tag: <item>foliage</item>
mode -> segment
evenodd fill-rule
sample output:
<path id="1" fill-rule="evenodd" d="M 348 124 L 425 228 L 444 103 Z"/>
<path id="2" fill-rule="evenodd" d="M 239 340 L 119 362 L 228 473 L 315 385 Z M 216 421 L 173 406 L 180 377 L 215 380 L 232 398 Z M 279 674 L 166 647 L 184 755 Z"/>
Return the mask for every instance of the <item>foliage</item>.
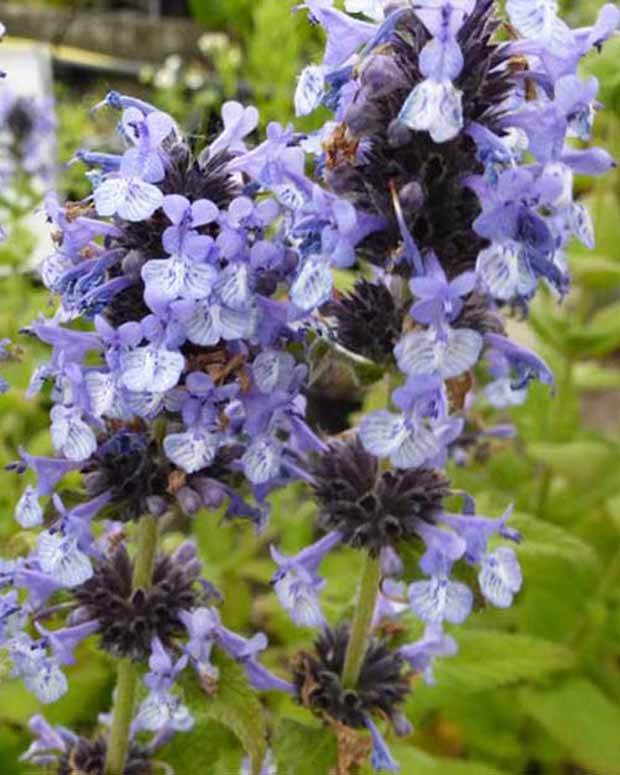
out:
<path id="1" fill-rule="evenodd" d="M 619 321 L 620 253 L 617 218 L 620 201 L 620 175 L 585 183 L 581 194 L 592 208 L 599 242 L 593 255 L 575 249 L 570 258 L 576 285 L 560 311 L 552 299 L 539 298 L 531 317 L 539 351 L 543 351 L 559 379 L 555 398 L 544 388 L 532 390 L 527 404 L 511 413 L 520 435 L 514 443 L 491 441 L 466 468 L 451 469 L 453 485 L 474 491 L 482 511 L 496 512 L 510 498 L 516 503 L 525 589 L 509 613 L 481 609 L 458 634 L 460 653 L 436 668 L 436 686 L 416 686 L 407 711 L 416 728 L 414 735 L 392 747 L 404 773 L 455 775 L 524 774 L 565 775 L 579 767 L 593 775 L 616 775 L 620 770 L 620 479 L 618 427 L 620 412 L 620 348 Z M 272 569 L 267 545 L 276 539 L 285 551 L 309 539 L 311 505 L 300 500 L 300 491 L 294 487 L 274 498 L 274 520 L 268 532 L 257 540 L 250 527 L 222 522 L 219 514 L 201 514 L 196 519 L 197 540 L 207 572 L 224 594 L 223 619 L 235 629 L 265 629 L 272 643 L 271 668 L 286 669 L 290 655 L 308 637 L 281 613 L 268 584 Z M 21 442 L 40 454 L 48 449 L 44 401 L 27 402 L 23 395 L 33 366 L 43 359 L 43 348 L 18 334 L 21 327 L 47 308 L 48 300 L 33 274 L 25 269 L 32 246 L 31 234 L 18 226 L 0 252 L 0 335 L 21 343 L 23 358 L 2 371 L 13 387 L 0 398 L 0 464 L 14 459 Z M 241 44 L 244 59 L 239 69 L 249 78 L 265 120 L 290 118 L 290 83 L 315 44 L 311 33 L 302 37 L 299 24 L 281 1 L 209 3 L 194 0 L 195 15 L 209 28 L 226 28 Z M 193 734 L 178 737 L 160 755 L 182 775 L 193 772 L 237 773 L 244 748 L 258 761 L 262 754 L 264 712 L 246 689 L 238 667 L 220 661 L 222 694 L 206 699 L 187 690 L 186 699 L 198 721 Z M 264 704 L 285 720 L 268 730 L 280 775 L 326 774 L 336 758 L 334 738 L 307 719 L 291 701 L 270 695 Z M 53 721 L 87 729 L 110 702 L 113 665 L 94 650 L 81 665 L 70 696 L 53 709 Z M 4 775 L 27 775 L 16 758 L 28 746 L 27 719 L 37 708 L 31 697 L 4 676 L 0 692 L 0 769 Z M 587 65 L 601 80 L 608 111 L 599 128 L 605 143 L 620 158 L 620 39 Z M 325 609 L 334 622 L 350 609 L 357 558 L 345 550 L 326 560 L 327 594 Z M 3 475 L 0 536 L 9 549 L 22 539 L 11 516 L 21 486 L 13 474 Z M 62 160 L 84 135 L 83 108 L 74 104 L 60 110 Z M 82 194 L 70 167 L 63 186 L 76 197 Z M 592 19 L 592 5 L 573 9 L 576 14 Z M 378 393 L 365 392 L 365 407 L 372 407 Z"/>

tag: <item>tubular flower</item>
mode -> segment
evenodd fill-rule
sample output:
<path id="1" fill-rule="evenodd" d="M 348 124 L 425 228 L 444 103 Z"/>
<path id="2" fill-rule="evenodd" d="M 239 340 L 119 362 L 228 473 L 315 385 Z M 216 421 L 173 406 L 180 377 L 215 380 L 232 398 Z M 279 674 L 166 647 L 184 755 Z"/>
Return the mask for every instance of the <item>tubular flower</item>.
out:
<path id="1" fill-rule="evenodd" d="M 389 406 L 363 415 L 358 428 L 311 455 L 306 470 L 320 508 L 319 527 L 380 560 L 383 580 L 374 619 L 376 625 L 384 609 L 396 614 L 408 608 L 426 627 L 422 638 L 399 649 L 402 658 L 431 681 L 433 659 L 455 653 L 457 642 L 443 632 L 443 622 L 462 623 L 474 608 L 474 592 L 453 574 L 463 562 L 476 567 L 480 595 L 493 606 L 509 607 L 523 582 L 517 558 L 510 546 L 488 547 L 492 535 L 518 542 L 519 534 L 507 526 L 511 508 L 499 520 L 477 515 L 473 499 L 465 493 L 462 514 L 447 513 L 443 501 L 450 491 L 443 469 L 450 455 L 462 464 L 478 439 L 513 435 L 505 425 L 487 430 L 471 423 L 467 413 L 478 393 L 497 407 L 522 403 L 532 379 L 554 386 L 553 375 L 542 358 L 508 338 L 502 312 L 524 312 L 542 282 L 561 299 L 570 287 L 565 249 L 574 237 L 590 248 L 595 244 L 591 221 L 583 204 L 572 197 L 575 174 L 602 174 L 615 164 L 603 149 L 585 148 L 598 105 L 596 80 L 581 81 L 576 69 L 582 57 L 601 45 L 618 26 L 619 10 L 606 4 L 593 27 L 572 31 L 549 3 L 511 0 L 506 4 L 511 38 L 499 34 L 506 21 L 493 0 L 425 0 L 421 2 L 345 2 L 345 11 L 337 10 L 331 0 L 309 0 L 302 6 L 327 35 L 324 58 L 301 72 L 294 99 L 298 116 L 322 106 L 333 114 L 320 130 L 299 140 L 311 160 L 311 175 L 280 166 L 267 184 L 290 211 L 290 230 L 309 257 L 304 284 L 322 304 L 315 326 L 339 350 L 389 376 Z M 421 577 L 399 584 L 399 600 L 392 600 L 383 593 L 403 568 L 397 553 L 408 540 L 422 541 Z M 393 771 L 396 766 L 370 717 L 363 723 L 372 735 L 374 767 Z M 364 276 L 346 296 L 335 290 L 333 269 L 360 269 Z M 335 702 L 317 668 L 307 683 L 336 718 Z M 314 625 L 326 627 L 318 614 Z"/>

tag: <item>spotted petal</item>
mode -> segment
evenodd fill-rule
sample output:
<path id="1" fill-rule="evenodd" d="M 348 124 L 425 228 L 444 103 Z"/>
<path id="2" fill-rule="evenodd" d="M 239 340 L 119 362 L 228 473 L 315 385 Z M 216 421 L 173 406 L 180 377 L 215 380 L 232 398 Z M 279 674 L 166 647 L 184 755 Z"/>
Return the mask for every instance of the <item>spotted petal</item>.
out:
<path id="1" fill-rule="evenodd" d="M 462 623 L 470 613 L 473 602 L 473 594 L 467 586 L 459 582 L 453 582 L 444 577 L 435 577 L 427 581 L 415 582 L 409 586 L 409 599 L 413 612 L 423 621 L 430 624 L 439 623 L 444 620 L 456 624 Z"/>
<path id="2" fill-rule="evenodd" d="M 325 94 L 325 76 L 323 67 L 315 65 L 311 65 L 303 69 L 298 81 L 294 99 L 295 109 L 296 116 L 304 116 L 309 114 L 315 110 L 320 104 Z"/>
<path id="3" fill-rule="evenodd" d="M 97 417 L 101 417 L 109 414 L 115 403 L 116 391 L 115 382 L 115 378 L 109 373 L 97 371 L 92 371 L 85 375 L 84 381 L 90 404 L 90 412 Z"/>
<path id="4" fill-rule="evenodd" d="M 177 384 L 185 363 L 183 356 L 177 352 L 153 345 L 149 345 L 126 352 L 122 359 L 123 372 L 121 377 L 124 385 L 130 390 L 138 392 L 164 392 L 172 388 Z"/>
<path id="5" fill-rule="evenodd" d="M 295 366 L 295 360 L 289 353 L 273 350 L 267 350 L 260 353 L 255 359 L 252 365 L 252 371 L 256 385 L 262 393 L 269 394 L 276 390 L 286 390 L 291 382 Z"/>
<path id="6" fill-rule="evenodd" d="M 15 512 L 15 517 L 18 523 L 24 528 L 31 528 L 43 524 L 43 510 L 36 491 L 30 484 L 25 489 L 17 504 Z"/>
<path id="7" fill-rule="evenodd" d="M 401 339 L 394 351 L 400 368 L 408 375 L 419 376 L 438 374 L 445 379 L 460 375 L 473 366 L 478 359 L 483 343 L 482 335 L 471 329 L 449 329 L 445 333 L 445 337 L 438 337 L 433 329 L 412 332 Z"/>
<path id="8" fill-rule="evenodd" d="M 439 143 L 447 141 L 457 136 L 463 127 L 462 105 L 461 100 L 462 92 L 455 88 L 450 81 L 439 82 L 431 79 L 427 79 L 418 84 L 408 96 L 399 113 L 399 120 L 411 129 L 421 131 L 428 131 L 435 142 Z"/>
<path id="9" fill-rule="evenodd" d="M 509 547 L 501 547 L 493 552 L 484 556 L 482 560 L 481 567 L 478 577 L 480 588 L 485 598 L 494 605 L 501 608 L 509 607 L 512 603 L 514 595 L 520 590 L 522 583 L 522 574 L 517 558 L 513 549 Z"/>
<path id="10" fill-rule="evenodd" d="M 420 425 L 412 430 L 410 430 L 399 445 L 390 455 L 390 459 L 393 465 L 397 468 L 405 469 L 417 467 L 439 454 L 440 450 L 438 441 L 433 432 L 422 425 Z"/>
<path id="11" fill-rule="evenodd" d="M 300 272 L 292 284 L 290 290 L 290 297 L 295 306 L 302 310 L 307 311 L 315 308 L 326 301 L 330 296 L 333 282 L 332 273 L 328 261 L 323 257 L 315 254 L 310 256 L 305 260 Z"/>
<path id="12" fill-rule="evenodd" d="M 504 301 L 520 298 L 528 298 L 536 290 L 536 280 L 527 263 L 521 256 L 521 249 L 517 243 L 510 241 L 504 242 L 495 242 L 480 252 L 477 259 L 477 271 L 487 289 L 494 298 Z"/>
<path id="13" fill-rule="evenodd" d="M 403 415 L 396 415 L 386 410 L 378 410 L 364 417 L 360 423 L 359 435 L 363 445 L 370 453 L 378 457 L 387 457 L 397 450 L 406 440 L 408 433 Z"/>
<path id="14" fill-rule="evenodd" d="M 164 450 L 168 458 L 186 473 L 193 473 L 202 469 L 209 465 L 213 460 L 217 451 L 220 435 L 199 430 L 167 435 L 163 442 Z"/>
<path id="15" fill-rule="evenodd" d="M 77 410 L 55 405 L 51 412 L 52 423 L 50 427 L 51 438 L 55 449 L 61 452 L 67 459 L 76 461 L 88 459 L 97 448 L 97 441 L 94 432 L 90 427 L 81 417 L 81 413 Z"/>
<path id="16" fill-rule="evenodd" d="M 264 436 L 252 442 L 242 457 L 241 461 L 247 478 L 254 484 L 264 484 L 277 476 L 280 471 L 282 446 L 278 441 L 268 436 Z"/>
<path id="17" fill-rule="evenodd" d="M 43 572 L 48 574 L 57 582 L 63 586 L 70 588 L 81 585 L 91 577 L 93 573 L 92 566 L 88 556 L 78 549 L 76 539 L 66 537 L 60 533 L 52 533 L 45 531 L 39 535 L 37 557 Z"/>

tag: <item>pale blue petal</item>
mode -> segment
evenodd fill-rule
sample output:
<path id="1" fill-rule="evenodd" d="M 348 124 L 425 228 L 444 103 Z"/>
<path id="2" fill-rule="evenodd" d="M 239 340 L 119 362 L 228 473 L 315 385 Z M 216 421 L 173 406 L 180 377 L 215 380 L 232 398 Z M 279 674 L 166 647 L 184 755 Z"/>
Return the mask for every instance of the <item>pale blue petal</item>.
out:
<path id="1" fill-rule="evenodd" d="M 123 371 L 122 376 L 123 384 L 130 390 L 137 392 L 164 392 L 176 386 L 184 366 L 185 361 L 180 353 L 151 345 L 137 348 L 124 354 L 122 360 Z"/>
<path id="2" fill-rule="evenodd" d="M 446 578 L 432 578 L 428 581 L 415 582 L 409 586 L 409 599 L 413 612 L 423 621 L 430 624 L 437 624 L 444 620 L 455 624 L 462 623 L 470 613 L 473 602 L 473 594 L 467 586 L 459 582 L 453 582 Z"/>
<path id="3" fill-rule="evenodd" d="M 478 332 L 472 329 L 449 329 L 447 340 L 442 350 L 439 370 L 441 375 L 445 379 L 455 377 L 469 370 L 478 360 L 483 344 L 483 338 Z"/>
<path id="4" fill-rule="evenodd" d="M 345 0 L 345 8 L 348 13 L 353 14 L 360 13 L 376 21 L 380 21 L 384 19 L 385 15 L 384 10 L 384 6 L 385 0 Z"/>
<path id="5" fill-rule="evenodd" d="M 536 279 L 529 267 L 528 263 L 521 258 L 521 248 L 517 243 L 510 241 L 500 243 L 495 242 L 480 252 L 477 259 L 476 269 L 489 293 L 495 298 L 502 301 L 507 301 L 522 297 L 528 297 L 536 290 Z"/>
<path id="6" fill-rule="evenodd" d="M 481 567 L 478 577 L 480 588 L 485 598 L 494 605 L 501 608 L 509 607 L 512 603 L 514 594 L 518 592 L 522 585 L 522 575 L 518 560 L 513 549 L 509 547 L 501 547 L 493 552 L 484 556 L 481 563 Z"/>
<path id="7" fill-rule="evenodd" d="M 135 178 L 130 180 L 125 198 L 119 206 L 117 212 L 120 217 L 132 222 L 137 222 L 150 218 L 157 209 L 161 206 L 164 196 L 159 188 L 151 184 Z"/>
<path id="8" fill-rule="evenodd" d="M 415 375 L 427 375 L 436 373 L 439 369 L 439 350 L 435 332 L 431 329 L 411 332 L 401 338 L 394 350 L 399 368 L 406 374 Z"/>
<path id="9" fill-rule="evenodd" d="M 184 433 L 172 434 L 165 437 L 163 444 L 167 457 L 180 468 L 187 473 L 193 473 L 207 467 L 215 458 L 220 438 L 219 434 L 202 431 L 189 431 Z"/>
<path id="10" fill-rule="evenodd" d="M 65 538 L 62 534 L 45 531 L 39 535 L 37 551 L 37 555 L 42 571 L 50 576 L 62 586 L 70 588 L 83 584 L 92 576 L 93 570 L 88 556 L 78 549 L 75 538 Z"/>
<path id="11" fill-rule="evenodd" d="M 439 82 L 427 79 L 416 86 L 407 98 L 400 111 L 399 120 L 411 129 L 421 131 L 428 131 L 435 142 L 439 143 L 447 141 L 457 136 L 463 127 L 463 119 L 461 98 L 462 94 L 450 81 Z"/>
<path id="12" fill-rule="evenodd" d="M 316 65 L 310 65 L 303 69 L 298 81 L 294 99 L 295 109 L 296 116 L 304 116 L 309 114 L 315 110 L 320 104 L 325 94 L 325 81 L 324 68 Z"/>
<path id="13" fill-rule="evenodd" d="M 94 200 L 97 214 L 101 216 L 111 216 L 115 214 L 127 195 L 128 191 L 128 181 L 124 178 L 112 178 L 105 181 L 96 188 L 94 192 Z"/>
<path id="14" fill-rule="evenodd" d="M 222 272 L 217 284 L 217 290 L 221 299 L 225 305 L 235 310 L 243 310 L 250 306 L 253 297 L 250 285 L 250 273 L 246 264 L 232 263 Z"/>
<path id="15" fill-rule="evenodd" d="M 18 523 L 24 528 L 30 528 L 38 526 L 43 523 L 43 509 L 39 501 L 38 495 L 34 487 L 28 485 L 25 489 L 16 506 L 15 517 Z"/>
<path id="16" fill-rule="evenodd" d="M 101 417 L 108 414 L 114 405 L 116 393 L 115 380 L 110 373 L 95 371 L 85 374 L 84 382 L 90 405 L 90 410 L 93 415 L 97 417 Z"/>
<path id="17" fill-rule="evenodd" d="M 241 460 L 245 474 L 250 481 L 254 484 L 264 484 L 277 476 L 280 473 L 282 445 L 276 440 L 266 436 L 253 441 L 244 454 Z"/>
<path id="18" fill-rule="evenodd" d="M 68 683 L 66 677 L 58 665 L 50 659 L 46 659 L 45 661 L 36 672 L 29 673 L 24 676 L 24 680 L 29 689 L 34 693 L 39 701 L 45 704 L 50 704 L 57 701 L 61 697 L 68 691 Z"/>
<path id="19" fill-rule="evenodd" d="M 153 291 L 158 298 L 169 300 L 177 298 L 183 289 L 185 276 L 185 262 L 176 256 L 169 259 L 159 259 L 146 262 L 142 268 L 141 275 L 146 287 L 147 292 Z"/>
<path id="20" fill-rule="evenodd" d="M 594 229 L 591 216 L 587 208 L 582 202 L 572 204 L 571 213 L 571 226 L 574 234 L 584 245 L 590 249 L 594 249 L 595 245 Z"/>
<path id="21" fill-rule="evenodd" d="M 257 307 L 253 306 L 247 310 L 236 310 L 225 307 L 220 308 L 220 321 L 221 335 L 225 340 L 230 341 L 243 338 L 248 339 L 252 338 L 255 334 L 260 317 L 260 313 Z"/>
<path id="22" fill-rule="evenodd" d="M 220 306 L 210 304 L 207 300 L 196 304 L 189 318 L 185 322 L 185 326 L 188 339 L 193 343 L 198 345 L 207 346 L 216 344 L 219 340 L 221 335 L 220 314 Z"/>
<path id="23" fill-rule="evenodd" d="M 88 424 L 81 419 L 79 412 L 72 410 L 67 410 L 63 407 L 57 406 L 51 411 L 52 421 L 50 432 L 54 448 L 62 453 L 67 459 L 76 461 L 88 459 L 98 447 L 95 434 Z"/>
<path id="24" fill-rule="evenodd" d="M 367 451 L 378 457 L 386 457 L 392 454 L 401 446 L 408 436 L 408 432 L 403 415 L 396 415 L 386 410 L 378 410 L 364 417 L 360 424 L 359 433 L 360 439 Z"/>
<path id="25" fill-rule="evenodd" d="M 570 55 L 575 48 L 576 44 L 572 32 L 564 22 L 558 18 L 558 0 L 508 0 L 506 7 L 511 22 L 524 38 L 531 39 L 543 44 L 547 44 L 555 54 Z"/>
<path id="26" fill-rule="evenodd" d="M 308 257 L 304 262 L 300 272 L 292 284 L 290 290 L 290 297 L 295 306 L 302 310 L 311 310 L 328 300 L 331 294 L 333 281 L 331 269 L 327 260 L 323 257 L 315 254 Z"/>
<path id="27" fill-rule="evenodd" d="M 420 426 L 409 432 L 395 451 L 390 454 L 390 460 L 395 467 L 404 469 L 417 467 L 440 453 L 439 444 L 434 434 L 424 426 Z"/>
<path id="28" fill-rule="evenodd" d="M 502 377 L 488 384 L 483 390 L 484 395 L 491 404 L 498 408 L 502 408 L 521 405 L 527 397 L 527 387 L 521 388 L 516 390 L 512 388 L 512 380 L 508 377 Z"/>
<path id="29" fill-rule="evenodd" d="M 252 371 L 256 385 L 262 393 L 269 394 L 276 390 L 286 390 L 290 384 L 295 368 L 295 359 L 289 353 L 273 350 L 266 350 L 259 354 L 255 359 L 252 365 Z"/>

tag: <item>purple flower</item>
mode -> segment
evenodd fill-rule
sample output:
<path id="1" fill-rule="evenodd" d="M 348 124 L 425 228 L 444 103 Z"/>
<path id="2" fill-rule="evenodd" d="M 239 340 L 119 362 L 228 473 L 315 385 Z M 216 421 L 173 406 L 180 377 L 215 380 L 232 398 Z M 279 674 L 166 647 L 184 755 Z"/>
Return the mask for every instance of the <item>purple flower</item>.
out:
<path id="1" fill-rule="evenodd" d="M 152 111 L 145 115 L 141 110 L 135 107 L 129 107 L 124 110 L 121 121 L 121 126 L 124 136 L 136 146 L 123 153 L 120 169 L 121 175 L 126 178 L 137 177 L 149 183 L 157 183 L 165 177 L 165 171 L 162 156 L 159 149 L 164 140 L 174 131 L 174 122 L 170 116 L 159 111 Z M 99 215 L 104 214 L 98 208 Z"/>
<path id="2" fill-rule="evenodd" d="M 513 549 L 509 547 L 500 547 L 494 551 L 483 556 L 478 577 L 480 588 L 485 598 L 494 605 L 501 608 L 505 608 L 512 605 L 514 595 L 522 588 L 522 576 L 519 564 Z"/>
<path id="3" fill-rule="evenodd" d="M 258 126 L 258 111 L 253 107 L 244 107 L 238 102 L 225 102 L 222 108 L 222 116 L 224 124 L 224 129 L 222 133 L 209 147 L 209 153 L 211 157 L 224 150 L 231 152 L 244 152 L 247 148 L 242 140 Z"/>
<path id="4" fill-rule="evenodd" d="M 288 558 L 279 552 L 277 548 L 271 546 L 271 555 L 280 568 L 272 577 L 272 583 L 281 604 L 298 626 L 321 627 L 325 621 L 319 604 L 318 595 L 325 583 L 316 571 L 324 558 L 341 540 L 340 534 L 335 530 L 315 543 L 305 548 L 294 557 Z"/>
<path id="5" fill-rule="evenodd" d="M 444 633 L 441 624 L 427 624 L 422 638 L 414 642 L 401 647 L 399 651 L 402 656 L 409 664 L 414 671 L 422 673 L 426 684 L 434 684 L 433 665 L 435 658 L 457 654 L 458 646 L 454 638 Z"/>
<path id="6" fill-rule="evenodd" d="M 470 589 L 460 582 L 451 581 L 446 574 L 431 577 L 428 581 L 413 582 L 409 587 L 408 592 L 410 604 L 414 614 L 424 622 L 428 624 L 438 624 L 445 620 L 454 624 L 461 624 L 469 615 L 473 602 L 473 595 Z"/>
<path id="7" fill-rule="evenodd" d="M 397 772 L 401 769 L 398 764 L 391 755 L 386 742 L 371 718 L 367 716 L 365 720 L 366 726 L 371 734 L 373 749 L 372 747 L 371 762 L 374 770 L 379 771 Z"/>

